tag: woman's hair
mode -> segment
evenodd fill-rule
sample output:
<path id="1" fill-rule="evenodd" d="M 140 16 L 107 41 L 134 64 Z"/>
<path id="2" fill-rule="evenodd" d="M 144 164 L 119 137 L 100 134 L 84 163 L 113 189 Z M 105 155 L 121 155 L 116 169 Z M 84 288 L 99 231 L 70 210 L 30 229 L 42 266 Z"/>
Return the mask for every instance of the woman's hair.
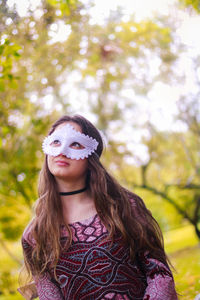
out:
<path id="1" fill-rule="evenodd" d="M 109 233 L 108 238 L 113 241 L 116 233 L 121 234 L 124 243 L 130 247 L 130 254 L 133 261 L 141 251 L 149 251 L 152 258 L 157 259 L 167 265 L 167 259 L 164 251 L 162 234 L 159 225 L 153 217 L 151 213 L 146 207 L 142 199 L 135 194 L 127 190 L 123 187 L 108 173 L 99 160 L 103 150 L 103 142 L 99 131 L 86 119 L 78 114 L 74 116 L 63 116 L 53 124 L 52 128 L 49 133 L 50 134 L 55 130 L 58 125 L 69 121 L 77 123 L 81 128 L 83 133 L 96 139 L 99 144 L 95 153 L 88 157 L 88 172 L 87 176 L 88 188 L 94 201 L 97 212 Z M 35 212 L 35 216 L 31 224 L 31 234 L 36 244 L 32 252 L 31 260 L 25 257 L 25 264 L 28 271 L 34 275 L 38 275 L 43 273 L 50 268 L 55 270 L 62 247 L 60 241 L 60 227 L 63 222 L 62 205 L 55 179 L 49 170 L 47 163 L 47 155 L 40 173 L 38 189 L 39 198 L 36 204 Z M 68 238 L 64 248 L 66 249 L 71 245 L 72 239 L 72 235 L 69 224 L 65 224 L 68 234 Z"/>

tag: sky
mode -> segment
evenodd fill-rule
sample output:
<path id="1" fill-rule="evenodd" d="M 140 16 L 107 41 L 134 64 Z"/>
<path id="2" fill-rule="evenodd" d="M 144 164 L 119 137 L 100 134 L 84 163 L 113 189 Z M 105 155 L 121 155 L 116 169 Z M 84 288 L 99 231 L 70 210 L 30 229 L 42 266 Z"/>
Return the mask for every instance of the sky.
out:
<path id="1" fill-rule="evenodd" d="M 138 99 L 138 104 L 137 113 L 144 122 L 150 117 L 152 123 L 160 129 L 165 130 L 173 128 L 178 131 L 184 131 L 186 128 L 180 123 L 173 123 L 173 117 L 177 112 L 177 108 L 176 103 L 184 89 L 186 93 L 191 90 L 195 90 L 194 77 L 191 62 L 191 57 L 200 53 L 200 39 L 197 38 L 197 28 L 200 28 L 200 16 L 180 10 L 177 16 L 180 23 L 177 33 L 180 39 L 187 47 L 187 55 L 181 58 L 180 69 L 188 74 L 185 86 L 171 86 L 158 81 L 148 95 L 148 99 Z M 130 19 L 130 14 L 134 14 L 136 21 L 140 21 L 146 18 L 152 18 L 155 13 L 168 16 L 173 11 L 173 7 L 177 2 L 177 0 L 93 0 L 95 4 L 90 10 L 91 24 L 102 24 L 111 11 L 116 9 L 120 5 L 123 13 L 122 20 L 126 22 Z M 90 118 L 92 122 L 95 122 L 94 116 L 90 114 L 87 108 L 87 94 L 83 91 L 77 91 L 76 82 L 81 79 L 78 73 L 74 72 L 70 77 L 72 81 L 63 87 L 63 93 L 67 92 L 68 98 L 72 106 L 72 112 L 80 113 Z M 16 5 L 18 12 L 22 17 L 26 16 L 29 4 L 36 17 L 40 17 L 42 13 L 39 7 L 40 0 L 7 0 L 8 5 Z M 71 31 L 70 26 L 61 21 L 57 24 L 52 24 L 50 32 L 51 42 L 63 41 L 67 38 Z M 117 135 L 117 139 L 123 140 L 125 136 L 130 136 L 129 132 L 132 128 L 129 125 L 129 121 L 132 117 L 132 112 L 126 111 L 126 127 L 121 134 Z M 53 101 L 51 93 L 43 98 L 47 110 L 51 108 Z M 129 144 L 129 147 L 135 147 L 135 143 L 140 143 L 141 134 L 136 134 L 133 139 Z M 131 99 L 135 98 L 134 91 L 130 90 L 124 90 L 121 92 Z M 145 158 L 145 149 L 138 148 L 139 152 L 143 152 Z M 34 95 L 32 95 L 32 101 L 37 101 Z M 86 4 L 91 0 L 82 0 Z M 85 15 L 86 11 L 83 10 L 80 12 Z M 198 71 L 200 81 L 200 67 Z M 152 102 L 149 107 L 149 100 Z"/>
<path id="2" fill-rule="evenodd" d="M 168 15 L 170 9 L 173 5 L 177 3 L 177 0 L 113 0 L 93 0 L 95 5 L 90 9 L 91 22 L 101 24 L 103 23 L 105 18 L 109 15 L 110 11 L 115 10 L 120 6 L 122 8 L 124 16 L 124 20 L 128 20 L 130 14 L 134 14 L 136 19 L 138 22 L 144 19 L 153 17 L 155 13 L 166 15 Z M 188 12 L 182 14 L 182 23 L 179 29 L 179 34 L 182 39 L 188 44 L 197 48 L 197 51 L 200 50 L 200 41 L 196 35 L 196 28 L 199 28 L 200 24 L 200 16 L 193 15 L 189 15 Z M 20 16 L 22 17 L 27 15 L 28 8 L 30 7 L 33 12 L 40 18 L 41 12 L 39 7 L 41 0 L 7 0 L 7 4 L 10 6 L 16 5 L 17 10 Z M 63 31 L 61 28 L 57 33 L 57 39 L 63 40 Z M 87 4 L 91 0 L 82 0 L 83 3 Z M 84 11 L 81 12 L 84 14 Z"/>
<path id="3" fill-rule="evenodd" d="M 134 14 L 136 19 L 138 22 L 144 19 L 153 17 L 155 13 L 159 14 L 168 15 L 171 7 L 178 2 L 175 0 L 110 0 L 93 0 L 95 5 L 90 9 L 91 23 L 103 24 L 105 18 L 109 15 L 110 11 L 116 10 L 119 5 L 122 9 L 124 16 L 123 18 L 126 22 L 129 18 L 130 14 Z M 200 39 L 197 38 L 196 33 L 196 29 L 200 27 L 200 16 L 190 14 L 182 12 L 182 16 L 180 12 L 178 17 L 182 20 L 179 28 L 178 33 L 183 42 L 184 42 L 193 49 L 193 51 L 200 52 Z M 10 6 L 16 5 L 17 10 L 20 16 L 22 17 L 27 15 L 28 8 L 30 7 L 31 9 L 38 18 L 40 17 L 42 12 L 39 7 L 41 0 L 7 0 L 7 4 Z M 55 42 L 64 40 L 64 34 L 67 39 L 66 30 L 70 35 L 70 27 L 65 24 L 61 22 L 54 30 L 54 34 L 52 34 Z M 87 4 L 91 0 L 82 0 L 83 3 Z M 84 10 L 80 13 L 84 14 Z"/>
<path id="4" fill-rule="evenodd" d="M 110 10 L 115 10 L 119 6 L 123 7 L 124 13 L 128 15 L 130 12 L 134 12 L 139 20 L 143 19 L 147 17 L 151 17 L 155 11 L 161 13 L 167 14 L 168 8 L 170 5 L 174 4 L 176 0 L 122 0 L 124 1 L 118 0 L 108 0 L 110 1 L 102 0 L 94 0 L 95 5 L 91 11 L 93 16 L 96 21 L 101 22 L 103 17 L 108 16 Z M 15 4 L 19 13 L 22 17 L 26 15 L 29 5 L 33 11 L 34 10 L 37 9 L 40 3 L 40 0 L 7 0 L 8 5 L 11 6 Z M 83 3 L 87 4 L 91 0 L 82 0 Z"/>
<path id="5" fill-rule="evenodd" d="M 136 19 L 138 22 L 144 19 L 153 17 L 155 13 L 164 15 L 168 15 L 171 8 L 176 4 L 178 0 L 113 0 L 93 0 L 94 6 L 90 10 L 91 19 L 91 23 L 103 24 L 105 18 L 109 15 L 110 11 L 115 10 L 120 6 L 125 16 L 121 19 L 128 20 L 130 14 L 134 14 Z M 195 48 L 194 52 L 195 51 L 200 51 L 200 39 L 197 38 L 196 33 L 196 28 L 200 28 L 200 16 L 198 16 L 182 12 L 182 17 L 180 12 L 179 14 L 179 18 L 182 19 L 178 33 L 182 40 L 188 45 Z M 39 19 L 42 13 L 39 7 L 41 0 L 7 0 L 7 4 L 10 6 L 16 5 L 17 10 L 20 16 L 22 17 L 27 15 L 28 8 L 30 7 L 35 14 Z M 65 27 L 61 22 L 60 25 L 55 31 L 57 36 L 55 42 L 59 40 L 62 41 L 64 33 L 68 30 L 70 34 L 70 29 Z M 91 0 L 82 0 L 83 3 L 87 4 Z M 84 14 L 84 10 L 80 13 Z"/>

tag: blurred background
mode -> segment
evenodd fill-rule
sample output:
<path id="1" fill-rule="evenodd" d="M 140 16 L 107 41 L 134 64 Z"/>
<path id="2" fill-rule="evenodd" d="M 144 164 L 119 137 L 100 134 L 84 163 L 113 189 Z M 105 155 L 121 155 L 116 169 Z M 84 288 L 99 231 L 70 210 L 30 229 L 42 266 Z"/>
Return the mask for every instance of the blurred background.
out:
<path id="1" fill-rule="evenodd" d="M 200 134 L 200 0 L 194 0 L 69 0 L 0 0 L 0 159 L 1 163 L 0 172 L 0 299 L 23 299 L 17 292 L 19 270 L 23 262 L 20 238 L 33 213 L 33 205 L 37 197 L 37 179 L 44 157 L 41 148 L 41 143 L 53 121 L 64 114 L 82 114 L 97 126 L 105 134 L 106 148 L 102 160 L 104 164 L 122 184 L 141 196 L 163 230 L 166 250 L 176 270 L 174 274 L 178 293 L 182 295 L 181 299 L 194 299 L 200 290 Z"/>

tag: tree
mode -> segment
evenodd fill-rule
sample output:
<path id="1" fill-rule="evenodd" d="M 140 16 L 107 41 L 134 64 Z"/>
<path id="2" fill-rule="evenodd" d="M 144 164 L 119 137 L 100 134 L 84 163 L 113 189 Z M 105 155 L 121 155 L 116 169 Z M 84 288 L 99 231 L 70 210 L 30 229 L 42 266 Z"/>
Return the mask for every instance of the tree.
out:
<path id="1" fill-rule="evenodd" d="M 63 10 L 59 13 L 61 2 L 43 1 L 40 8 L 42 12 L 39 19 L 31 10 L 26 17 L 20 18 L 15 10 L 10 11 L 4 0 L 1 4 L 2 11 L 0 23 L 5 35 L 5 43 L 1 45 L 4 53 L 7 39 L 16 59 L 11 60 L 13 55 L 8 54 L 5 60 L 7 74 L 2 85 L 2 125 L 2 139 L 3 143 L 0 152 L 0 156 L 4 162 L 1 172 L 1 185 L 0 189 L 1 197 L 1 231 L 5 239 L 17 239 L 22 232 L 22 228 L 29 218 L 31 205 L 36 198 L 36 180 L 41 164 L 40 160 L 42 155 L 40 148 L 41 141 L 50 123 L 60 113 L 53 108 L 58 104 L 62 111 L 67 111 L 69 107 L 68 95 L 61 93 L 62 87 L 75 69 L 81 74 L 81 79 L 78 83 L 79 90 L 83 89 L 88 92 L 90 110 L 98 117 L 99 128 L 109 131 L 109 120 L 117 121 L 123 118 L 118 101 L 126 107 L 135 105 L 124 98 L 120 101 L 117 95 L 123 87 L 134 88 L 137 93 L 146 93 L 155 79 L 160 73 L 164 74 L 176 57 L 169 49 L 172 42 L 170 29 L 162 25 L 149 21 L 138 23 L 132 18 L 130 22 L 122 22 L 118 11 L 108 19 L 103 31 L 100 25 L 89 25 L 89 16 L 80 13 L 83 5 L 78 2 L 66 2 L 70 7 L 70 13 Z M 156 57 L 160 60 L 160 71 L 151 78 L 149 67 L 149 60 Z M 62 41 L 53 40 L 59 26 L 63 26 L 68 34 L 67 38 Z M 52 102 L 52 109 L 45 111 L 44 106 L 49 98 Z M 92 88 L 87 86 L 88 77 L 97 82 Z M 117 150 L 116 143 L 112 142 L 110 151 L 120 155 Z M 11 88 L 6 84 L 6 80 L 16 85 Z M 99 95 L 95 101 L 93 97 L 95 93 Z M 17 198 L 18 208 L 14 205 Z M 24 217 L 19 219 L 19 213 Z M 86 67 L 81 66 L 86 62 Z M 116 97 L 117 101 L 110 98 Z M 18 212 L 26 211 L 26 214 Z"/>
<path id="2" fill-rule="evenodd" d="M 120 147 L 124 147 L 124 153 L 129 153 L 125 146 L 113 139 L 113 128 L 118 132 L 126 118 L 123 113 L 126 109 L 132 110 L 135 105 L 134 99 L 128 99 L 121 91 L 125 89 L 133 91 L 133 98 L 136 94 L 145 96 L 158 78 L 171 81 L 172 67 L 178 55 L 173 51 L 174 42 L 172 29 L 161 20 L 136 22 L 132 16 L 128 22 L 121 20 L 121 12 L 117 11 L 110 16 L 103 26 L 96 24 L 91 24 L 89 15 L 83 11 L 84 5 L 77 1 L 48 1 L 42 1 L 40 9 L 40 19 L 31 9 L 26 17 L 20 18 L 15 10 L 8 9 L 5 1 L 1 1 L 1 9 L 4 13 L 0 15 L 0 24 L 6 41 L 1 45 L 4 52 L 8 39 L 10 47 L 18 47 L 17 49 L 13 48 L 15 55 L 8 55 L 5 60 L 7 67 L 11 59 L 9 71 L 1 85 L 2 99 L 2 141 L 0 156 L 3 162 L 0 178 L 1 208 L 1 231 L 5 239 L 16 239 L 21 235 L 22 229 L 29 218 L 31 205 L 37 196 L 36 187 L 37 178 L 41 163 L 42 154 L 40 148 L 42 140 L 50 123 L 62 112 L 66 113 L 71 110 L 69 99 L 70 91 L 66 86 L 75 72 L 80 77 L 75 84 L 80 94 L 86 92 L 88 109 L 96 116 L 98 127 L 104 131 L 110 140 L 110 146 L 105 159 L 105 164 L 110 164 L 108 158 L 114 155 L 115 163 L 119 165 L 119 159 L 122 155 Z M 66 36 L 62 41 L 55 39 L 60 28 L 64 28 Z M 44 107 L 48 101 L 52 103 L 49 110 Z M 155 71 L 152 61 L 157 62 L 157 66 Z M 12 89 L 5 81 L 14 84 Z"/>
<path id="3" fill-rule="evenodd" d="M 175 209 L 181 217 L 183 221 L 187 220 L 194 228 L 198 239 L 200 239 L 200 187 L 199 183 L 200 171 L 200 166 L 199 161 L 200 155 L 199 151 L 200 145 L 199 139 L 200 131 L 200 88 L 198 71 L 199 59 L 198 55 L 192 58 L 194 75 L 193 82 L 196 87 L 186 94 L 184 93 L 181 95 L 177 105 L 178 113 L 175 118 L 174 123 L 179 130 L 163 131 L 156 128 L 150 123 L 143 125 L 148 128 L 148 136 L 142 140 L 148 152 L 148 158 L 145 162 L 141 157 L 138 160 L 138 168 L 134 167 L 128 167 L 132 171 L 127 172 L 127 165 L 124 166 L 119 173 L 120 178 L 123 178 L 126 184 L 130 187 L 147 191 L 161 198 Z M 134 176 L 138 169 L 140 170 L 140 178 Z M 168 216 L 163 215 L 162 218 L 168 218 Z M 184 79 L 186 84 L 187 78 Z M 178 222 L 181 222 L 180 217 Z M 162 225 L 166 228 L 165 224 Z"/>
<path id="4" fill-rule="evenodd" d="M 188 7 L 193 7 L 193 9 L 197 11 L 199 14 L 200 10 L 200 1 L 198 0 L 180 0 L 181 3 Z"/>

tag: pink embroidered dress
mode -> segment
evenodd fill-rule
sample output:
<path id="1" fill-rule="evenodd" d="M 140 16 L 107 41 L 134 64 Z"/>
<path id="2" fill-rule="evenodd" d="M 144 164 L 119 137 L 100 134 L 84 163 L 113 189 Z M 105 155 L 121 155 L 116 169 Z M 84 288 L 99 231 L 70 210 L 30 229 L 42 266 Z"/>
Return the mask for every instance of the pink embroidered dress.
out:
<path id="1" fill-rule="evenodd" d="M 166 265 L 150 257 L 149 252 L 141 253 L 134 262 L 131 262 L 128 247 L 123 246 L 120 236 L 116 236 L 113 245 L 110 240 L 106 240 L 108 233 L 106 228 L 97 214 L 86 220 L 70 224 L 73 236 L 72 244 L 68 250 L 62 252 L 56 268 L 56 272 L 59 282 L 56 281 L 52 272 L 50 271 L 40 278 L 35 280 L 38 293 L 39 299 L 44 300 L 99 300 L 97 299 L 106 300 L 106 299 L 125 300 L 131 299 L 140 300 L 176 300 L 177 296 L 175 291 L 174 282 L 171 272 Z M 22 240 L 23 249 L 28 259 L 30 259 L 32 250 L 34 246 L 34 242 L 29 228 L 24 233 Z M 61 243 L 65 242 L 67 238 L 66 230 L 63 226 L 61 229 Z"/>

